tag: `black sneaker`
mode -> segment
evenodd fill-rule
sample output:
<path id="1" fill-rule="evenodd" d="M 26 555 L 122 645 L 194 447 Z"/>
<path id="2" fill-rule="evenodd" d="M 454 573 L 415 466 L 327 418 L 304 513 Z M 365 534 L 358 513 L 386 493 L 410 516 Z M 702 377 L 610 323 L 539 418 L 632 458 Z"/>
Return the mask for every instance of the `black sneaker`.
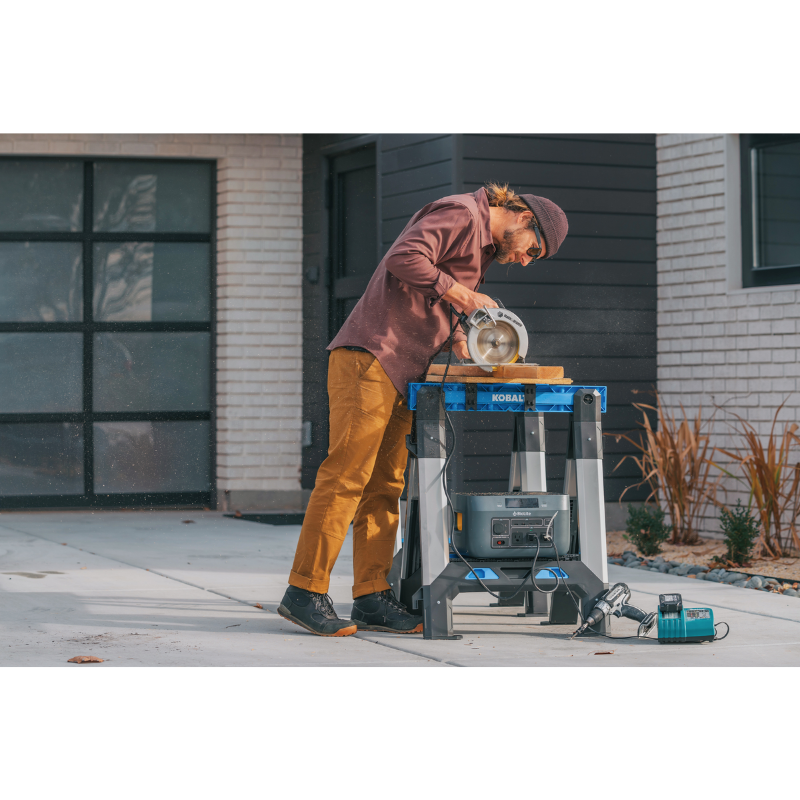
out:
<path id="1" fill-rule="evenodd" d="M 390 590 L 383 591 L 359 597 L 354 600 L 351 618 L 359 630 L 374 631 L 382 631 L 396 633 L 417 633 L 422 632 L 423 628 L 421 617 L 409 613 L 404 605 L 399 602 Z"/>
<path id="2" fill-rule="evenodd" d="M 315 634 L 323 636 L 336 637 L 348 636 L 354 634 L 357 630 L 355 623 L 338 618 L 328 595 L 304 590 L 290 585 L 287 589 L 283 598 L 277 610 L 281 616 Z"/>

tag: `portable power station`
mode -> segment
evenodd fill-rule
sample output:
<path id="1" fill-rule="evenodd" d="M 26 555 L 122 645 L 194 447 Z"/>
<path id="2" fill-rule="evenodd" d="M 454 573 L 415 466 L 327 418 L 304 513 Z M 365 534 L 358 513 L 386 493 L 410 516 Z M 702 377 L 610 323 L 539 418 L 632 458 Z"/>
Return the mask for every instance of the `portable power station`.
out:
<path id="1" fill-rule="evenodd" d="M 484 493 L 452 493 L 452 502 L 457 516 L 453 536 L 459 552 L 466 557 L 485 559 L 511 558 L 532 559 L 537 556 L 537 542 L 539 559 L 548 560 L 556 557 L 555 547 L 560 558 L 566 556 L 570 549 L 570 499 L 568 495 L 540 492 L 516 492 L 507 494 Z M 546 532 L 553 538 L 550 542 L 544 539 Z"/>

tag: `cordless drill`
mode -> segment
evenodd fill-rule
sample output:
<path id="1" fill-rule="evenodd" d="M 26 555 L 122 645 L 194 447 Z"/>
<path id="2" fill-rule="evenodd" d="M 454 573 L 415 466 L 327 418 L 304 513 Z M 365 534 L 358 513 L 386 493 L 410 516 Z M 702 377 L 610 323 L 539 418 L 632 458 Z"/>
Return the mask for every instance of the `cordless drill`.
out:
<path id="1" fill-rule="evenodd" d="M 597 602 L 594 608 L 583 624 L 572 634 L 572 638 L 583 633 L 592 626 L 598 625 L 604 619 L 610 615 L 614 615 L 618 618 L 623 616 L 634 620 L 640 623 L 637 636 L 645 636 L 653 626 L 656 620 L 655 612 L 646 613 L 637 607 L 628 603 L 631 597 L 631 591 L 625 583 L 617 583 L 602 595 Z"/>

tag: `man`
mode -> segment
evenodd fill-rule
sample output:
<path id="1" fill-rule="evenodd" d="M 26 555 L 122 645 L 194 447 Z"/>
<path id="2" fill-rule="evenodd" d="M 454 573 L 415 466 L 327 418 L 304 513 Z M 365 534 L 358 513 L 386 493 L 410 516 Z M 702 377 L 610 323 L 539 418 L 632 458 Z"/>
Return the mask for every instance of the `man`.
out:
<path id="1" fill-rule="evenodd" d="M 407 456 L 405 437 L 410 431 L 412 415 L 406 404 L 408 383 L 422 380 L 433 357 L 447 346 L 451 329 L 450 304 L 467 314 L 483 306 L 498 307 L 492 299 L 477 291 L 491 262 L 526 264 L 556 254 L 568 231 L 567 217 L 560 207 L 543 197 L 516 194 L 505 186 L 490 183 L 471 194 L 453 195 L 429 204 L 415 214 L 380 263 L 365 292 L 329 347 L 328 387 L 330 410 L 330 438 L 328 456 L 320 467 L 305 516 L 287 590 L 277 612 L 313 633 L 325 636 L 346 636 L 362 629 L 414 634 L 423 630 L 419 617 L 409 613 L 396 599 L 386 580 L 392 563 Z M 351 521 L 353 525 L 354 604 L 350 621 L 338 619 L 327 594 L 330 574 Z M 469 358 L 465 335 L 457 326 L 453 339 L 453 354 L 462 359 Z"/>

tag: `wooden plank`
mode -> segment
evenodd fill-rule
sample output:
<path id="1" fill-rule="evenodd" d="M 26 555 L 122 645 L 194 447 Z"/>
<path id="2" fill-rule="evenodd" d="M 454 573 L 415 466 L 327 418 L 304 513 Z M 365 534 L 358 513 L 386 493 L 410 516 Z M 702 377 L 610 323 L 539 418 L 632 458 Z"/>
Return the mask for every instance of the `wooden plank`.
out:
<path id="1" fill-rule="evenodd" d="M 548 379 L 559 379 L 564 377 L 564 368 L 560 366 L 542 366 L 534 364 L 510 364 L 497 367 L 492 373 L 491 377 L 502 378 L 506 380 L 513 380 L 517 378 Z M 450 365 L 448 372 L 448 376 L 488 377 L 488 373 L 478 365 L 468 364 L 466 365 Z M 445 363 L 430 364 L 428 376 L 443 375 L 447 367 Z"/>
<path id="2" fill-rule="evenodd" d="M 532 385 L 539 384 L 548 384 L 569 385 L 574 382 L 570 379 L 563 378 L 557 379 L 542 379 L 522 378 L 508 379 L 510 378 L 497 379 L 487 374 L 487 378 L 458 376 L 447 375 L 446 383 L 498 384 L 503 383 L 528 384 Z M 429 375 L 426 378 L 426 382 L 441 383 L 443 376 Z"/>

